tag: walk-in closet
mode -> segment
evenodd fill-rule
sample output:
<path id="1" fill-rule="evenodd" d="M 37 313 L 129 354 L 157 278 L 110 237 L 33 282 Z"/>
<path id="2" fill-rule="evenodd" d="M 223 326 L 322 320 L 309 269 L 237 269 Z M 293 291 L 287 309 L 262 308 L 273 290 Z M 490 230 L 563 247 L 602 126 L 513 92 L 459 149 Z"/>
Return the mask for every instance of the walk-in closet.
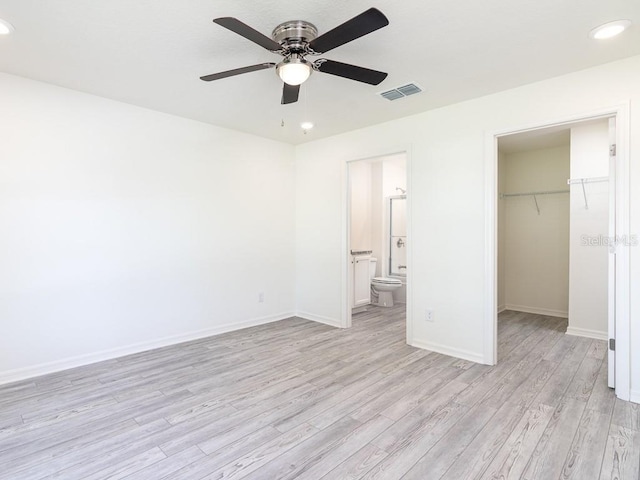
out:
<path id="1" fill-rule="evenodd" d="M 499 139 L 498 170 L 498 311 L 508 310 L 568 318 L 567 333 L 601 339 L 607 338 L 608 316 L 609 248 L 616 239 L 611 237 L 610 217 L 613 208 L 610 185 L 610 137 L 613 126 L 608 118 L 506 136 Z"/>

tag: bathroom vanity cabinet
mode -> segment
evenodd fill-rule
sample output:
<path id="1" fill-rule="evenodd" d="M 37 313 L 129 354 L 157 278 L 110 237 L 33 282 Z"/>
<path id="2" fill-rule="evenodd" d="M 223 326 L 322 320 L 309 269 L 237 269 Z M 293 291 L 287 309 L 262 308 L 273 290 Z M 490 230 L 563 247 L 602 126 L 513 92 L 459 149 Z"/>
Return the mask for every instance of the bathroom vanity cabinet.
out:
<path id="1" fill-rule="evenodd" d="M 370 276 L 370 265 L 371 255 L 359 255 L 353 257 L 352 263 L 354 271 L 353 277 L 354 283 L 353 307 L 363 306 L 371 303 Z"/>

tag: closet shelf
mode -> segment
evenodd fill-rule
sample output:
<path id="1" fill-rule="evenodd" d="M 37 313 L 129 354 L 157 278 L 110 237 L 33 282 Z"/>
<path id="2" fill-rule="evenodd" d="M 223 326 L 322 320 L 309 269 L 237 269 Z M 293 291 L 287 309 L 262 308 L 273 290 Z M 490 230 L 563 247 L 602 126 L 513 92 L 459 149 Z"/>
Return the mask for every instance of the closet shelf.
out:
<path id="1" fill-rule="evenodd" d="M 582 178 L 568 179 L 567 182 L 568 185 L 577 184 L 592 183 L 607 182 L 609 181 L 609 177 L 593 177 L 589 178 Z"/>
<path id="2" fill-rule="evenodd" d="M 534 198 L 536 209 L 539 216 L 540 214 L 540 209 L 537 200 L 537 196 L 554 194 L 569 193 L 571 190 L 549 190 L 545 191 L 534 191 L 528 192 L 506 193 L 501 193 L 499 198 L 525 196 L 533 196 Z M 584 185 L 588 183 L 593 183 L 608 182 L 610 177 L 592 177 L 590 178 L 583 178 L 567 179 L 567 185 L 581 184 L 582 188 L 585 205 L 585 209 L 589 209 L 585 186 Z"/>

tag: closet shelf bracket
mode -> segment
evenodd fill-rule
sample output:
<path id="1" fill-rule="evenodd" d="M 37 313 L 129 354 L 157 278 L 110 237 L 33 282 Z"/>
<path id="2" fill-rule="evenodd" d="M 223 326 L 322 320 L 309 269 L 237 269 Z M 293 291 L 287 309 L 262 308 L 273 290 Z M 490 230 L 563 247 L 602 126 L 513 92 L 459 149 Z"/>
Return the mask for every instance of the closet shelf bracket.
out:
<path id="1" fill-rule="evenodd" d="M 608 182 L 610 177 L 593 177 L 591 178 L 586 178 L 568 179 L 567 182 L 568 185 L 577 184 L 581 184 L 582 188 L 583 196 L 585 204 L 585 210 L 589 209 L 588 203 L 585 186 L 585 183 L 591 183 Z"/>

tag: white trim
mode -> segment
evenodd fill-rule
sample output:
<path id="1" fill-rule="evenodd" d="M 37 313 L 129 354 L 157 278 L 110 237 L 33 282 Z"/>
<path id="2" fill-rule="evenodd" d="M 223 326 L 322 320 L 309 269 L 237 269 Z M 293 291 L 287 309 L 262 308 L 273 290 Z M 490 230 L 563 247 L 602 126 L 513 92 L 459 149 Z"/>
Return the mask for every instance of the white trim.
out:
<path id="1" fill-rule="evenodd" d="M 561 125 L 569 126 L 584 121 L 615 116 L 617 121 L 616 192 L 616 234 L 622 236 L 630 236 L 630 189 L 629 152 L 630 125 L 629 118 L 630 101 L 624 103 L 566 117 L 560 120 L 538 121 L 534 123 L 486 133 L 485 140 L 485 291 L 483 329 L 484 363 L 493 364 L 497 362 L 497 177 L 498 137 L 528 131 L 533 131 Z M 629 400 L 630 396 L 631 339 L 630 330 L 630 281 L 629 246 L 620 245 L 616 253 L 616 375 L 615 388 L 616 396 L 623 400 Z"/>
<path id="2" fill-rule="evenodd" d="M 406 342 L 409 346 L 414 340 L 414 329 L 412 309 L 413 303 L 413 287 L 414 283 L 413 278 L 413 232 L 412 199 L 413 185 L 412 181 L 413 167 L 411 146 L 407 146 L 405 150 L 406 164 L 406 217 L 407 239 L 407 267 L 405 280 L 406 300 L 406 306 L 405 310 L 406 320 Z"/>
<path id="3" fill-rule="evenodd" d="M 513 311 L 549 316 L 564 318 L 568 318 L 568 312 L 535 307 L 508 304 L 504 306 L 504 310 L 508 310 Z"/>
<path id="4" fill-rule="evenodd" d="M 608 336 L 607 332 L 589 329 L 586 329 L 574 327 L 568 327 L 566 333 L 569 335 L 590 338 L 598 340 L 602 340 L 606 341 L 608 340 Z"/>
<path id="5" fill-rule="evenodd" d="M 343 254 L 341 274 L 341 305 L 342 317 L 339 321 L 339 325 L 334 325 L 340 328 L 350 328 L 352 325 L 352 314 L 353 298 L 354 294 L 353 289 L 353 270 L 350 266 L 351 264 L 350 245 L 351 241 L 350 236 L 351 214 L 350 195 L 351 197 L 349 161 L 345 161 L 342 168 L 341 209 L 341 219 L 343 231 L 341 237 L 341 250 Z"/>
<path id="6" fill-rule="evenodd" d="M 630 390 L 630 401 L 634 403 L 640 404 L 640 390 Z"/>
<path id="7" fill-rule="evenodd" d="M 631 327 L 630 304 L 630 245 L 619 245 L 616 249 L 615 262 L 616 266 L 615 317 L 615 337 L 616 341 L 615 360 L 615 393 L 618 398 L 629 401 L 630 397 L 631 375 Z M 616 235 L 630 237 L 630 172 L 629 149 L 630 129 L 629 112 L 630 104 L 628 102 L 618 108 L 616 114 L 616 190 Z"/>
<path id="8" fill-rule="evenodd" d="M 504 305 L 499 305 L 497 308 L 497 313 L 499 314 L 507 310 L 506 306 Z"/>
<path id="9" fill-rule="evenodd" d="M 484 309 L 483 334 L 483 363 L 490 365 L 497 365 L 497 304 L 498 300 L 497 271 L 497 232 L 498 224 L 497 220 L 498 162 L 498 154 L 497 133 L 486 135 L 485 144 L 485 262 L 484 296 L 485 300 Z"/>
<path id="10" fill-rule="evenodd" d="M 616 155 L 609 149 L 609 154 L 608 199 L 608 233 L 611 238 L 616 238 L 616 204 L 617 200 L 616 191 L 616 180 L 618 176 Z M 607 297 L 607 328 L 608 338 L 615 338 L 616 334 L 615 329 L 616 307 L 616 289 L 608 288 Z M 615 376 L 616 352 L 607 348 L 607 387 L 615 389 Z M 614 285 L 616 280 L 616 259 L 614 254 L 610 250 L 607 256 L 607 263 L 608 270 L 607 285 Z M 617 143 L 617 121 L 616 116 L 608 119 L 608 144 L 609 148 Z"/>
<path id="11" fill-rule="evenodd" d="M 481 364 L 484 363 L 484 357 L 482 354 L 452 347 L 433 342 L 414 340 L 410 345 L 414 347 L 423 349 L 453 357 L 470 361 Z"/>
<path id="12" fill-rule="evenodd" d="M 275 315 L 257 318 L 236 323 L 225 324 L 210 328 L 161 338 L 83 355 L 76 356 L 8 371 L 0 372 L 0 385 L 10 383 L 78 367 L 142 352 L 200 339 L 246 328 L 279 321 L 296 316 L 293 312 L 288 312 Z"/>
<path id="13" fill-rule="evenodd" d="M 295 316 L 303 319 L 320 323 L 333 327 L 340 328 L 346 328 L 343 323 L 340 319 L 335 319 L 304 312 L 296 312 Z"/>

